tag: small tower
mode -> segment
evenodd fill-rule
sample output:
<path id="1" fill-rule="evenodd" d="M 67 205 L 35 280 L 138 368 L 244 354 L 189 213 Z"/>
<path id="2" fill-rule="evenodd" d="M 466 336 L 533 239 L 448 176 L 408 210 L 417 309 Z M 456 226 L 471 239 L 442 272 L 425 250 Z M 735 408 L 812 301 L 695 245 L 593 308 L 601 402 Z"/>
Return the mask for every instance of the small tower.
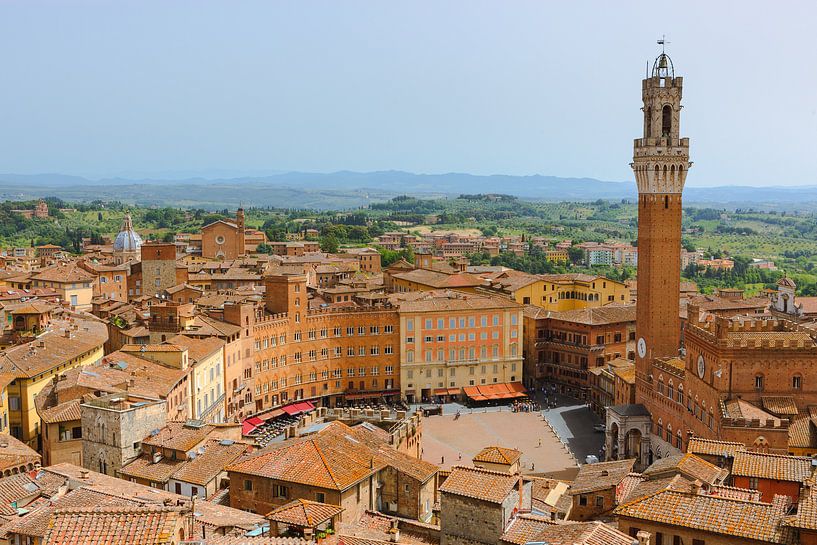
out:
<path id="1" fill-rule="evenodd" d="M 245 251 L 246 247 L 245 242 L 245 215 L 243 207 L 239 207 L 237 210 L 236 216 L 237 234 L 236 232 L 237 255 L 241 256 L 245 255 Z"/>
<path id="2" fill-rule="evenodd" d="M 691 165 L 689 161 L 689 139 L 679 137 L 683 77 L 675 77 L 673 62 L 663 50 L 653 63 L 651 75 L 642 81 L 642 96 L 644 117 L 643 136 L 634 141 L 633 169 L 639 194 L 638 209 L 638 293 L 636 326 L 637 340 L 636 374 L 637 394 L 640 388 L 642 397 L 649 388 L 648 382 L 652 359 L 678 355 L 681 329 L 679 310 L 680 295 L 682 194 L 687 172 Z"/>

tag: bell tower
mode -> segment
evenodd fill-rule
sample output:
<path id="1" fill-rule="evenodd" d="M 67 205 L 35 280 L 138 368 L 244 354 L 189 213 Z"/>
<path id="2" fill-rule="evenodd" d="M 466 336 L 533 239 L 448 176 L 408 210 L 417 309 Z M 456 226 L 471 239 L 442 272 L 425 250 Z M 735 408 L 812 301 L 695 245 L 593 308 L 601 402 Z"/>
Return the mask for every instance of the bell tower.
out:
<path id="1" fill-rule="evenodd" d="M 643 138 L 634 139 L 633 169 L 638 190 L 638 246 L 636 334 L 637 338 L 636 379 L 637 402 L 647 402 L 652 359 L 678 355 L 681 330 L 679 314 L 682 193 L 687 173 L 692 164 L 689 160 L 689 139 L 679 137 L 683 78 L 675 76 L 672 60 L 663 50 L 653 63 L 651 74 L 642 81 Z"/>

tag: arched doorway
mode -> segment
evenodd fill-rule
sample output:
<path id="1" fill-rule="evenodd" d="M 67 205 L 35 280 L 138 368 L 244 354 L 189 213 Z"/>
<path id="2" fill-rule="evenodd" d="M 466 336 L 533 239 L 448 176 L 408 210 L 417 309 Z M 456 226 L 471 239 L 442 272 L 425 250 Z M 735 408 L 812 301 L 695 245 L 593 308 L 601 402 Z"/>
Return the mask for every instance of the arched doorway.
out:
<path id="1" fill-rule="evenodd" d="M 628 431 L 625 436 L 624 446 L 625 450 L 624 457 L 626 459 L 634 458 L 641 459 L 642 432 L 638 429 L 634 428 Z"/>

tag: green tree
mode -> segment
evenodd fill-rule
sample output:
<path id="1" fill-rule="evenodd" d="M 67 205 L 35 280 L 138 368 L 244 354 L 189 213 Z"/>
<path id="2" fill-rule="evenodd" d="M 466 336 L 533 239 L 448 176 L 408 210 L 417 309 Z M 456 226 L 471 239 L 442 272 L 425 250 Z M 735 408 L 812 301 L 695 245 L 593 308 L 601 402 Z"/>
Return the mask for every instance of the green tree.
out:
<path id="1" fill-rule="evenodd" d="M 328 234 L 330 235 L 325 236 L 320 239 L 320 247 L 322 251 L 329 253 L 334 253 L 338 252 L 339 246 L 339 242 L 337 237 L 333 234 Z"/>

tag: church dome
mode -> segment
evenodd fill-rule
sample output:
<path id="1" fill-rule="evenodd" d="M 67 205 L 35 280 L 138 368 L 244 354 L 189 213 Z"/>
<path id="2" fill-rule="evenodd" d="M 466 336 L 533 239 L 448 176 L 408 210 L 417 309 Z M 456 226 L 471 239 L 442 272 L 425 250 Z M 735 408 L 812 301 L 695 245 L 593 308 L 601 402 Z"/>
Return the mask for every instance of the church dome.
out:
<path id="1" fill-rule="evenodd" d="M 126 214 L 121 231 L 117 235 L 113 244 L 113 250 L 116 252 L 137 252 L 141 247 L 143 241 L 139 234 L 134 231 L 130 214 Z"/>

